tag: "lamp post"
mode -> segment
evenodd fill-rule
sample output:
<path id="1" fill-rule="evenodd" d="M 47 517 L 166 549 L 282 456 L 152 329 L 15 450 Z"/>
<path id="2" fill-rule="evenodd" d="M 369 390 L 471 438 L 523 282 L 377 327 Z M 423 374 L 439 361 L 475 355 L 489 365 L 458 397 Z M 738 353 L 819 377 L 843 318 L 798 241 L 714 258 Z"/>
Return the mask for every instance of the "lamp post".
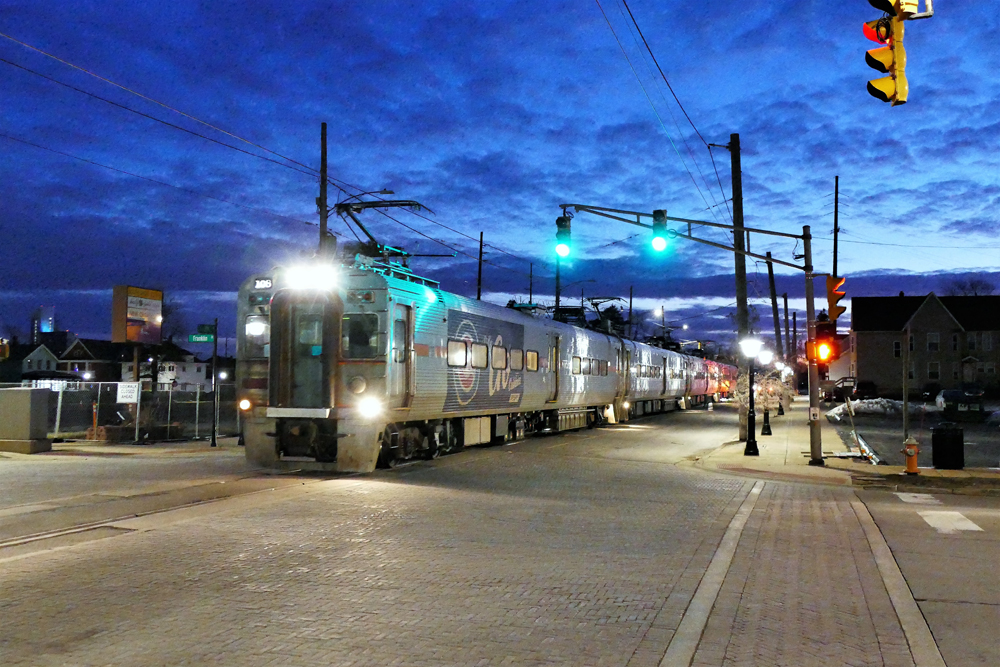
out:
<path id="1" fill-rule="evenodd" d="M 765 403 L 764 416 L 764 422 L 762 428 L 761 435 L 772 435 L 772 433 L 769 421 L 769 401 Z M 758 354 L 757 358 L 763 367 L 767 365 L 773 360 L 773 351 L 762 349 Z"/>
<path id="2" fill-rule="evenodd" d="M 748 406 L 747 437 L 744 454 L 746 456 L 758 456 L 759 452 L 756 441 L 755 424 L 754 395 L 753 389 L 754 385 L 754 360 L 760 352 L 763 344 L 760 340 L 752 337 L 741 340 L 739 344 L 742 352 L 749 359 L 748 388 L 749 399 Z"/>
<path id="3" fill-rule="evenodd" d="M 783 407 L 784 397 L 784 388 L 785 372 L 788 368 L 785 363 L 781 361 L 777 361 L 774 366 L 778 371 L 780 384 L 782 393 L 779 397 L 777 416 L 781 416 L 785 414 Z"/>

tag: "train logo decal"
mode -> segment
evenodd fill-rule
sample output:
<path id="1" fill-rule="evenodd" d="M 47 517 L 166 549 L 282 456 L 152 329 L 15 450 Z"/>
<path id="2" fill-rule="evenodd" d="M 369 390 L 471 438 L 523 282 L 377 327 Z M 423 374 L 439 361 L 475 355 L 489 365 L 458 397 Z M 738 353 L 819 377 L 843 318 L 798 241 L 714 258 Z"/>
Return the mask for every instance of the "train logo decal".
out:
<path id="1" fill-rule="evenodd" d="M 444 407 L 446 411 L 465 409 L 506 409 L 520 405 L 523 389 L 523 370 L 511 370 L 508 363 L 505 369 L 493 369 L 492 350 L 494 346 L 510 349 L 523 349 L 524 326 L 457 310 L 448 310 L 448 338 L 452 340 L 464 340 L 469 346 L 470 363 L 465 367 L 449 367 L 446 397 Z M 487 368 L 472 368 L 471 363 L 471 343 L 484 344 L 491 351 Z"/>

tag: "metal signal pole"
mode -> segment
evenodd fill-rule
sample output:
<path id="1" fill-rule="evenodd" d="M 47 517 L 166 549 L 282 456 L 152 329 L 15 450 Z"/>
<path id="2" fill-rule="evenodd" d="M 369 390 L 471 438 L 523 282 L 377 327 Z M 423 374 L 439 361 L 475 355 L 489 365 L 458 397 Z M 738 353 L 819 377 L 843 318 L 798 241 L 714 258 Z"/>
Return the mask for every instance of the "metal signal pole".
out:
<path id="1" fill-rule="evenodd" d="M 741 172 L 741 152 L 739 134 L 734 132 L 731 136 L 728 146 L 731 156 L 733 215 L 733 239 L 734 243 L 736 304 L 738 335 L 737 341 L 747 338 L 749 332 L 749 318 L 747 298 L 747 285 L 745 251 L 745 240 Z M 748 408 L 740 405 L 739 440 L 748 439 L 747 429 Z M 740 374 L 749 375 L 749 362 L 739 354 Z"/>
<path id="2" fill-rule="evenodd" d="M 819 397 L 818 393 L 819 383 L 818 363 L 815 354 L 808 354 L 809 425 L 810 429 L 810 457 L 809 465 L 820 466 L 825 465 L 822 456 L 821 433 L 821 425 L 819 421 Z M 805 285 L 807 312 L 807 350 L 813 349 L 816 338 L 816 329 L 814 297 L 813 273 L 810 226 L 803 227 Z"/>
<path id="3" fill-rule="evenodd" d="M 481 300 L 482 280 L 483 249 L 483 243 L 484 233 L 481 231 L 480 235 L 479 248 L 478 270 L 477 285 L 477 300 Z"/>

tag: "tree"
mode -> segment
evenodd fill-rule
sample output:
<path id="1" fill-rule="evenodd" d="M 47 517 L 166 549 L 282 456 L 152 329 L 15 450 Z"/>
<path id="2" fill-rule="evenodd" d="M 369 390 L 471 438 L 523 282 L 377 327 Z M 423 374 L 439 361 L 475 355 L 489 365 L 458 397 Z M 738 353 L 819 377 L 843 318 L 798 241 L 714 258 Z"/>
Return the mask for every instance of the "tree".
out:
<path id="1" fill-rule="evenodd" d="M 175 299 L 171 299 L 162 303 L 161 310 L 163 321 L 161 325 L 161 339 L 171 340 L 175 337 L 182 339 L 186 334 L 187 330 L 187 326 L 182 308 L 181 303 Z"/>
<path id="2" fill-rule="evenodd" d="M 945 286 L 945 291 L 947 296 L 981 296 L 993 294 L 996 288 L 995 285 L 986 280 L 979 278 L 969 278 L 967 279 L 954 279 Z"/>

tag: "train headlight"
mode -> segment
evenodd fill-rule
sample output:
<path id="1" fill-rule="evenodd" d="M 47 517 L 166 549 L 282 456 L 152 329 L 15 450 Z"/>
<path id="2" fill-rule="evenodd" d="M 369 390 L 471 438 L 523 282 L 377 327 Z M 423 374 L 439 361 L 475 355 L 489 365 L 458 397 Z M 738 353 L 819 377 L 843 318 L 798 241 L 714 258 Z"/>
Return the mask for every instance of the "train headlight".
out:
<path id="1" fill-rule="evenodd" d="M 331 290 L 338 284 L 337 271 L 333 266 L 322 264 L 310 264 L 290 267 L 286 270 L 285 277 L 286 284 L 292 289 L 299 290 Z"/>
<path id="2" fill-rule="evenodd" d="M 377 398 L 369 396 L 367 397 L 361 398 L 357 404 L 357 409 L 360 415 L 367 420 L 375 417 L 382 413 L 383 407 L 382 402 Z"/>
<path id="3" fill-rule="evenodd" d="M 245 332 L 247 336 L 254 337 L 259 337 L 267 333 L 268 327 L 268 321 L 266 317 L 258 315 L 252 315 L 247 318 L 245 326 Z"/>
<path id="4" fill-rule="evenodd" d="M 350 391 L 356 394 L 360 394 L 364 392 L 367 387 L 367 383 L 365 378 L 361 376 L 355 376 L 348 382 L 347 386 Z"/>
<path id="5" fill-rule="evenodd" d="M 245 399 L 240 400 L 238 404 L 239 409 L 243 411 L 249 411 L 252 406 L 251 400 Z"/>

